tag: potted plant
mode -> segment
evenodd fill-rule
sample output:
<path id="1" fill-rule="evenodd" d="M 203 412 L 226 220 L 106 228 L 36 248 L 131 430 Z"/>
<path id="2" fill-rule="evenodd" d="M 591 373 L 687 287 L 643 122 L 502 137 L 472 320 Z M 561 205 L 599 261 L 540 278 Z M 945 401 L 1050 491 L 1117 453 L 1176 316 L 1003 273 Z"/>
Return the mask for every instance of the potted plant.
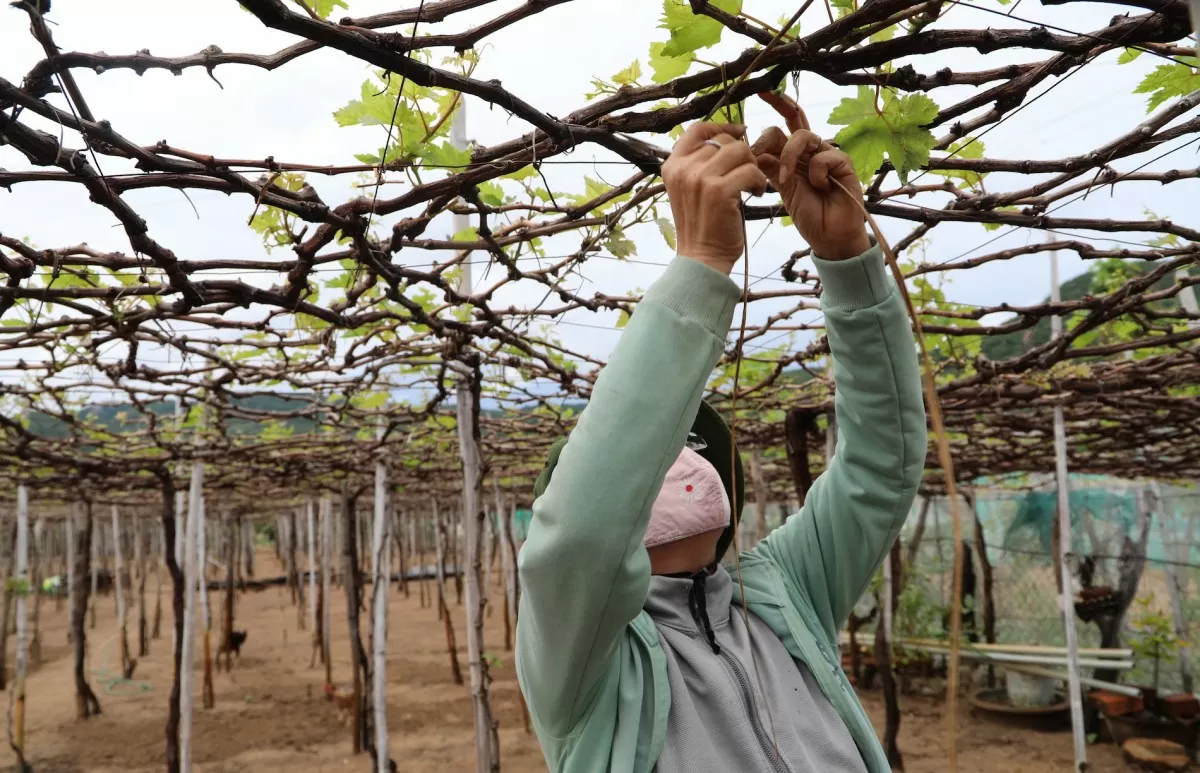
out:
<path id="1" fill-rule="evenodd" d="M 1139 686 L 1143 693 L 1143 701 L 1147 710 L 1157 715 L 1161 714 L 1158 697 L 1160 670 L 1161 664 L 1175 662 L 1182 643 L 1174 633 L 1171 618 L 1154 608 L 1154 596 L 1150 594 L 1136 598 L 1137 611 L 1130 621 L 1132 635 L 1130 645 L 1137 659 L 1153 659 L 1153 687 Z"/>
<path id="2" fill-rule="evenodd" d="M 1175 662 L 1182 642 L 1174 633 L 1170 618 L 1156 609 L 1152 594 L 1136 599 L 1136 612 L 1129 620 L 1131 632 L 1130 645 L 1137 659 L 1153 661 L 1153 682 L 1151 686 L 1136 685 L 1142 692 L 1144 709 L 1122 716 L 1105 715 L 1104 721 L 1113 740 L 1120 745 L 1130 738 L 1149 738 L 1171 740 L 1193 750 L 1197 747 L 1197 732 L 1200 728 L 1193 711 L 1195 700 L 1192 696 L 1158 696 L 1161 665 Z"/>

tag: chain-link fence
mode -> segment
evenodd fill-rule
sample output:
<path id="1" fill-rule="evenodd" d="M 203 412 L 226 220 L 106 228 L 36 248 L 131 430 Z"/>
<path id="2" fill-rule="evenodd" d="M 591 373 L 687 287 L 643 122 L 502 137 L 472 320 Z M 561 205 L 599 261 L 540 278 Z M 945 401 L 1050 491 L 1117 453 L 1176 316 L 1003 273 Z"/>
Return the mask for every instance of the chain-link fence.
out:
<path id="1" fill-rule="evenodd" d="M 1136 668 L 1122 678 L 1129 684 L 1153 685 L 1156 658 L 1160 690 L 1181 690 L 1185 674 L 1200 670 L 1200 648 L 1188 649 L 1192 621 L 1200 620 L 1200 491 L 1155 483 L 1081 477 L 1072 479 L 1070 496 L 1073 585 L 1101 610 L 1094 618 L 1085 611 L 1076 623 L 1081 647 L 1099 647 L 1103 644 L 1102 626 L 1108 626 L 1119 638 L 1119 647 L 1134 649 Z M 989 571 L 996 643 L 1063 646 L 1066 638 L 1059 606 L 1057 496 L 1052 479 L 1027 481 L 1021 489 L 983 488 L 971 490 L 960 508 L 964 541 L 971 564 L 964 572 L 966 629 L 981 641 L 985 638 L 983 610 L 987 603 L 985 575 Z M 921 638 L 944 638 L 953 583 L 954 539 L 949 503 L 945 498 L 919 499 L 901 535 L 907 577 L 895 624 L 897 635 Z M 982 530 L 982 555 L 976 531 Z"/>

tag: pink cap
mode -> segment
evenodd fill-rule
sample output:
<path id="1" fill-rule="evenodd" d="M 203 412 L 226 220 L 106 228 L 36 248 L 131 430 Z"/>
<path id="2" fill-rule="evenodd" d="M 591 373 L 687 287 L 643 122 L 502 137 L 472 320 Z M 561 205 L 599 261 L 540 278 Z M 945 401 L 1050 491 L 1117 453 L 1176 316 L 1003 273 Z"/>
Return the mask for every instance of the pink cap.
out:
<path id="1" fill-rule="evenodd" d="M 652 507 L 652 512 L 644 542 L 645 547 L 649 548 L 706 532 L 725 528 L 730 524 L 731 507 L 719 474 L 712 465 L 692 449 L 685 447 L 667 473 L 662 487 Z"/>

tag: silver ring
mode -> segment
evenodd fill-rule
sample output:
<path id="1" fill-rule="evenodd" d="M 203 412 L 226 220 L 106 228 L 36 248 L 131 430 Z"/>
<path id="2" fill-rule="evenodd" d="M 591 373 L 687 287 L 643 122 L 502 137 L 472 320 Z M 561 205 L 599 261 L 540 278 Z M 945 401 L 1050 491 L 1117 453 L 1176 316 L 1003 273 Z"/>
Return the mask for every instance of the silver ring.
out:
<path id="1" fill-rule="evenodd" d="M 723 148 L 722 144 L 716 140 L 711 138 L 704 140 L 703 144 L 713 146 L 719 150 Z"/>

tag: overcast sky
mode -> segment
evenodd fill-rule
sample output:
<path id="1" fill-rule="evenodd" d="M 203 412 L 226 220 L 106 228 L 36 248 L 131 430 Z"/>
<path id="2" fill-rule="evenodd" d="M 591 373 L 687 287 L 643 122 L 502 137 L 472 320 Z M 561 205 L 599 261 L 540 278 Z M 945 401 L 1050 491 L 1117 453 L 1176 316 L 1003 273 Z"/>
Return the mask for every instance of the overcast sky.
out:
<path id="1" fill-rule="evenodd" d="M 163 71 L 74 72 L 95 115 L 143 146 L 164 139 L 176 146 L 222 156 L 342 164 L 382 144 L 382 128 L 338 128 L 331 113 L 354 97 L 371 71 L 365 64 L 334 50 L 306 55 L 274 72 L 229 65 L 215 71 L 223 90 L 199 68 L 175 77 Z M 657 26 L 662 4 L 643 0 L 575 1 L 548 10 L 486 39 L 476 78 L 501 80 L 507 89 L 554 116 L 581 108 L 592 76 L 607 77 L 640 57 L 645 67 L 648 44 L 666 37 Z M 296 39 L 267 29 L 231 0 L 53 0 L 54 33 L 63 50 L 131 53 L 147 47 L 154 55 L 176 56 L 194 53 L 213 43 L 227 52 L 273 53 Z M 990 157 L 1052 159 L 1085 152 L 1124 133 L 1146 118 L 1144 96 L 1130 93 L 1145 74 L 1162 61 L 1148 56 L 1118 67 L 1115 52 L 1092 63 L 1062 87 L 987 134 L 984 140 Z M 185 259 L 265 257 L 259 237 L 245 226 L 253 200 L 197 191 L 188 193 L 199 212 L 176 190 L 132 191 L 125 196 L 148 221 L 151 235 Z M 127 237 L 107 211 L 89 202 L 81 186 L 39 182 L 0 192 L 0 233 L 29 238 L 39 247 L 59 247 L 84 242 L 103 249 L 129 251 Z M 1195 227 L 1200 223 L 1197 185 L 1192 180 L 1163 188 L 1156 184 L 1122 183 L 1113 197 L 1106 188 L 1058 212 L 1063 216 L 1138 218 L 1146 208 Z M 966 303 L 1035 303 L 1047 294 L 1047 257 L 1035 255 L 954 274 L 948 297 Z M 620 293 L 652 283 L 672 254 L 653 228 L 636 233 L 639 264 L 596 259 L 587 266 L 585 292 Z M 16 84 L 43 54 L 28 32 L 25 13 L 0 6 L 0 76 Z M 751 275 L 765 277 L 755 289 L 782 287 L 776 269 L 801 242 L 792 229 L 752 225 Z M 568 346 L 603 358 L 616 339 L 615 314 L 571 313 L 557 332 Z M 1103 27 L 1120 7 L 1106 4 L 1048 7 L 1026 0 L 1017 14 L 1080 32 Z M 501 110 L 471 100 L 468 112 L 469 137 L 485 145 L 512 139 L 531 127 Z M 800 79 L 800 99 L 819 132 L 834 134 L 825 119 L 838 100 L 853 93 L 805 73 Z M 969 225 L 944 225 L 935 230 L 929 260 L 958 257 L 1000 235 Z M 1034 59 L 1029 52 L 955 53 L 911 60 L 921 73 L 947 66 L 963 71 Z M 631 172 L 626 167 L 574 165 L 546 169 L 556 191 L 582 192 L 584 174 L 615 183 Z M 1029 26 L 964 6 L 954 6 L 939 26 L 961 28 Z M 520 3 L 506 0 L 452 18 L 431 31 L 458 32 Z M 356 195 L 350 175 L 334 180 L 312 176 L 311 181 L 330 205 Z M 789 2 L 746 0 L 747 12 L 773 21 L 795 10 Z M 1015 228 L 987 246 L 988 252 L 1044 238 L 1040 233 Z M 349 15 L 363 16 L 417 3 L 350 0 Z M 704 55 L 713 61 L 735 56 L 748 44 L 727 32 L 720 47 Z M 533 285 L 514 288 L 503 300 L 522 306 L 537 302 L 545 290 Z M 0 146 L 0 168 L 27 169 L 26 160 L 10 147 Z M 613 160 L 613 155 L 587 144 L 574 151 L 571 160 Z M 1191 148 L 1149 169 L 1194 165 L 1196 157 Z M 753 102 L 747 118 L 755 134 L 772 118 Z M 808 32 L 820 27 L 825 9 L 817 2 L 801 24 Z M 942 106 L 973 91 L 965 87 L 933 94 Z M 1072 256 L 1062 256 L 1063 276 L 1079 273 L 1084 267 Z M 404 250 L 400 262 L 429 262 L 431 253 Z M 907 223 L 885 222 L 887 234 L 896 239 L 909 231 Z M 100 157 L 105 174 L 129 171 L 114 159 Z M 989 190 L 1009 189 L 1017 180 L 992 176 Z M 447 221 L 426 231 L 430 237 L 450 235 Z M 1134 168 L 1146 158 L 1114 163 L 1118 172 Z M 561 241 L 566 251 L 578 247 L 577 236 Z M 973 0 L 981 7 L 1002 8 L 995 0 Z M 80 148 L 79 136 L 67 132 L 67 145 Z M 44 131 L 58 128 L 23 115 Z M 380 195 L 395 195 L 401 188 L 393 184 Z M 274 259 L 288 259 L 287 251 L 276 250 Z M 61 95 L 50 100 L 65 108 Z"/>

